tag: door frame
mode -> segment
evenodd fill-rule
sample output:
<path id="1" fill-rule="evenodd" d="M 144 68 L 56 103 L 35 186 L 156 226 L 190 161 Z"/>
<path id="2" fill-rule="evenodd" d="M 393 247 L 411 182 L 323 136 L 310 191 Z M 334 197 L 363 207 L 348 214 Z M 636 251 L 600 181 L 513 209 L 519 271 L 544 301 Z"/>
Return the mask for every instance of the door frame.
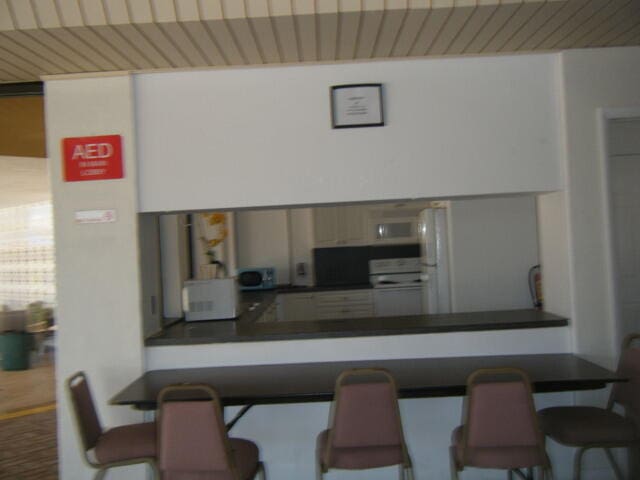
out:
<path id="1" fill-rule="evenodd" d="M 613 223 L 610 176 L 610 154 L 608 145 L 609 139 L 609 128 L 612 121 L 637 118 L 640 120 L 640 107 L 629 107 L 625 108 L 598 108 L 597 113 L 597 141 L 599 149 L 602 185 L 602 196 L 604 219 L 604 243 L 605 269 L 608 303 L 607 308 L 609 316 L 614 320 L 613 343 L 613 350 L 616 359 L 619 355 L 623 334 L 621 326 L 618 297 L 618 290 L 616 282 L 615 250 L 613 238 Z"/>

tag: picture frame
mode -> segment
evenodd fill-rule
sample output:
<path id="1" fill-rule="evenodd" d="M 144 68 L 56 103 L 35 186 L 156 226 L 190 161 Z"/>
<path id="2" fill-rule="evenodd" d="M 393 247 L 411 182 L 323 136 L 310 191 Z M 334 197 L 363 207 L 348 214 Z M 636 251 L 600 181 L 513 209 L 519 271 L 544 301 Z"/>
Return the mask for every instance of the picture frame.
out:
<path id="1" fill-rule="evenodd" d="M 336 85 L 331 87 L 331 117 L 333 129 L 368 127 L 379 127 L 385 125 L 384 121 L 382 95 L 382 84 L 378 83 L 367 83 L 363 84 Z"/>

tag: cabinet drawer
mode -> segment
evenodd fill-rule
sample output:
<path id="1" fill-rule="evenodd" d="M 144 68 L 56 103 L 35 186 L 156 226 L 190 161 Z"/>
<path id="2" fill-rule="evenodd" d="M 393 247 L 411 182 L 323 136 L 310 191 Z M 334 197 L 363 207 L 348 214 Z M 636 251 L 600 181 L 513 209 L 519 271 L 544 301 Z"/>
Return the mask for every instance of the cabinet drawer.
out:
<path id="1" fill-rule="evenodd" d="M 319 308 L 324 305 L 339 304 L 357 304 L 359 303 L 372 304 L 373 299 L 371 290 L 357 290 L 355 291 L 349 291 L 327 292 L 316 294 L 316 304 Z"/>
<path id="2" fill-rule="evenodd" d="M 317 319 L 320 320 L 334 319 L 349 318 L 354 318 L 373 317 L 374 315 L 373 307 L 370 305 L 354 305 L 350 306 L 342 305 L 333 306 L 317 307 Z"/>

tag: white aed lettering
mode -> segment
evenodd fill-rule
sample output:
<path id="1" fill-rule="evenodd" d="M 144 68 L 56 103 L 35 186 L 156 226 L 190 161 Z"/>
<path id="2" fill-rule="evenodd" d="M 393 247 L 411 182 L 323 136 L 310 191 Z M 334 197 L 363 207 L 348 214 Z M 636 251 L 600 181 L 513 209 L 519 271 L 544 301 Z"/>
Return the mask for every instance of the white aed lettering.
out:
<path id="1" fill-rule="evenodd" d="M 113 156 L 113 146 L 108 143 L 92 143 L 90 144 L 80 144 L 75 146 L 73 151 L 72 160 L 81 159 L 86 160 L 106 158 Z"/>

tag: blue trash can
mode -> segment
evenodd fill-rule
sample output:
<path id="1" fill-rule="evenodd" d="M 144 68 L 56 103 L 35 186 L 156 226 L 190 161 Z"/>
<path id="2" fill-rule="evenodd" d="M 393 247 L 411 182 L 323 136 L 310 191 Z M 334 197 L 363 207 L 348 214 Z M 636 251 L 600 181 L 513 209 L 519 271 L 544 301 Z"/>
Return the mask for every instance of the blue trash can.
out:
<path id="1" fill-rule="evenodd" d="M 2 356 L 2 366 L 3 370 L 27 370 L 30 366 L 30 361 L 31 337 L 29 333 L 17 331 L 8 331 L 1 335 L 0 345 Z"/>

